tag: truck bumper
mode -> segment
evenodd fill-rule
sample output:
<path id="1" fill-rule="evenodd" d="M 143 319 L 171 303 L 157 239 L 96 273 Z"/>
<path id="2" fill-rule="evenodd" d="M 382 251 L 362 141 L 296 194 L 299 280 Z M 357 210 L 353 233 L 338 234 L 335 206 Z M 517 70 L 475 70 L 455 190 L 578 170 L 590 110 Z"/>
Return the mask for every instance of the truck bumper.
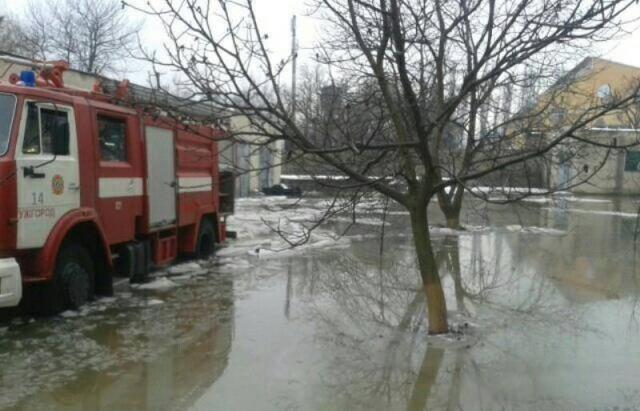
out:
<path id="1" fill-rule="evenodd" d="M 13 307 L 18 305 L 22 297 L 22 282 L 20 268 L 16 260 L 12 258 L 13 259 L 0 259 L 0 308 L 7 307 Z"/>

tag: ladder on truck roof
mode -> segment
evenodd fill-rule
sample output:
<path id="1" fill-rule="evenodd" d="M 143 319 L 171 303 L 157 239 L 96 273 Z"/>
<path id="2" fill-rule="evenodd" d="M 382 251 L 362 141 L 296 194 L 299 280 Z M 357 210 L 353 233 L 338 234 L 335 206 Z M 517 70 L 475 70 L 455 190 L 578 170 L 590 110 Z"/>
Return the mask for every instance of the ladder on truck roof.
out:
<path id="1" fill-rule="evenodd" d="M 179 97 L 167 92 L 131 83 L 127 80 L 118 81 L 110 78 L 69 68 L 68 62 L 60 61 L 47 62 L 33 60 L 20 56 L 0 51 L 0 62 L 8 66 L 4 69 L 0 65 L 0 79 L 8 77 L 8 81 L 13 84 L 20 84 L 20 71 L 36 71 L 36 87 L 54 88 L 58 91 L 76 95 L 87 94 L 93 98 L 102 97 L 116 104 L 157 109 L 195 121 L 212 123 L 221 123 L 225 115 L 206 102 L 196 101 Z M 18 72 L 9 72 L 13 69 Z"/>

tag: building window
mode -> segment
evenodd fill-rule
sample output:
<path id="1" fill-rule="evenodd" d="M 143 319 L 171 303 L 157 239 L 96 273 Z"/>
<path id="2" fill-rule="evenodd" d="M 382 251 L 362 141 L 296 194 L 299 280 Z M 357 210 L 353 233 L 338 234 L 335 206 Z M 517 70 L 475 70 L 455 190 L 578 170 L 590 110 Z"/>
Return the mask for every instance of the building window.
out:
<path id="1" fill-rule="evenodd" d="M 640 151 L 627 151 L 625 159 L 625 172 L 640 172 Z"/>
<path id="2" fill-rule="evenodd" d="M 597 97 L 599 98 L 602 103 L 607 103 L 611 102 L 613 95 L 610 85 L 606 84 L 604 84 L 599 87 L 596 92 Z"/>
<path id="3" fill-rule="evenodd" d="M 126 137 L 126 124 L 125 120 L 102 116 L 98 116 L 98 121 L 99 139 L 101 160 L 104 161 L 123 162 L 127 162 Z"/>

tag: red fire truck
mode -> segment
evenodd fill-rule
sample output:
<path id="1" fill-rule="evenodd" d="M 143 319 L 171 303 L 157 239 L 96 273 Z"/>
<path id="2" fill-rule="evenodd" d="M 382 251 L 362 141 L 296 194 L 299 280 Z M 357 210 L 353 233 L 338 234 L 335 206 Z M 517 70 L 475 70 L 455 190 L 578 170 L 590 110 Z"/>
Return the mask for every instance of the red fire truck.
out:
<path id="1" fill-rule="evenodd" d="M 39 312 L 54 313 L 67 308 L 77 309 L 96 295 L 112 293 L 113 274 L 127 276 L 133 281 L 143 281 L 151 267 L 167 265 L 180 256 L 208 257 L 214 252 L 215 244 L 225 241 L 224 198 L 220 192 L 217 140 L 225 134 L 219 127 L 194 126 L 132 103 L 128 96 L 128 83 L 121 82 L 114 94 L 105 93 L 97 82 L 93 92 L 65 87 L 62 74 L 67 67 L 63 64 L 43 64 L 37 72 L 23 71 L 12 76 L 10 82 L 0 82 L 0 307 L 16 306 L 22 301 Z"/>

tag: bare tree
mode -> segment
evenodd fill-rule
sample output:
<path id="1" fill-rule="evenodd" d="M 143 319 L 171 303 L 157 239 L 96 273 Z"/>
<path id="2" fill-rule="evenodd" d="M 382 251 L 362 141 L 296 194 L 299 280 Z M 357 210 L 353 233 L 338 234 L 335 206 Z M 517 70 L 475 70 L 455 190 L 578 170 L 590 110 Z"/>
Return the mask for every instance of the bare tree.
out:
<path id="1" fill-rule="evenodd" d="M 31 0 L 25 17 L 23 39 L 26 50 L 30 50 L 29 57 L 43 60 L 62 59 L 67 61 L 76 69 L 95 74 L 105 74 L 123 71 L 130 52 L 136 44 L 140 24 L 129 19 L 124 12 L 120 0 L 59 0 L 52 4 L 38 0 Z"/>
<path id="2" fill-rule="evenodd" d="M 167 0 L 139 9 L 160 19 L 168 37 L 163 56 L 146 54 L 157 70 L 178 71 L 190 82 L 193 98 L 248 117 L 267 139 L 287 141 L 292 159 L 302 154 L 305 162 L 311 159 L 348 178 L 348 189 L 373 189 L 408 210 L 420 275 L 426 297 L 430 333 L 443 333 L 448 331 L 447 308 L 428 228 L 427 209 L 431 199 L 438 196 L 442 204 L 458 198 L 463 188 L 483 177 L 511 167 L 527 168 L 528 163 L 552 152 L 561 143 L 577 137 L 578 131 L 598 118 L 631 102 L 636 90 L 620 98 L 591 106 L 576 115 L 569 124 L 552 128 L 547 121 L 532 121 L 546 114 L 546 107 L 495 117 L 495 131 L 481 138 L 474 130 L 481 121 L 480 113 L 493 112 L 484 106 L 495 100 L 502 101 L 500 112 L 511 111 L 513 89 L 525 77 L 527 65 L 548 66 L 545 51 L 559 44 L 568 44 L 613 34 L 633 0 L 459 0 L 314 0 L 315 15 L 323 20 L 325 30 L 317 47 L 315 60 L 337 84 L 346 84 L 349 103 L 337 112 L 348 117 L 355 109 L 377 120 L 365 127 L 351 128 L 349 123 L 330 115 L 320 129 L 329 130 L 328 136 L 342 135 L 323 145 L 294 115 L 280 82 L 291 58 L 276 62 L 269 48 L 269 33 L 262 32 L 253 0 L 224 1 L 190 0 L 183 2 Z M 545 127 L 545 138 L 537 138 L 533 144 L 518 144 L 526 136 Z M 499 100 L 493 90 L 503 89 Z"/>
<path id="3" fill-rule="evenodd" d="M 14 18 L 8 15 L 0 15 L 0 51 L 12 53 L 20 53 L 22 49 L 20 41 L 21 29 Z"/>

